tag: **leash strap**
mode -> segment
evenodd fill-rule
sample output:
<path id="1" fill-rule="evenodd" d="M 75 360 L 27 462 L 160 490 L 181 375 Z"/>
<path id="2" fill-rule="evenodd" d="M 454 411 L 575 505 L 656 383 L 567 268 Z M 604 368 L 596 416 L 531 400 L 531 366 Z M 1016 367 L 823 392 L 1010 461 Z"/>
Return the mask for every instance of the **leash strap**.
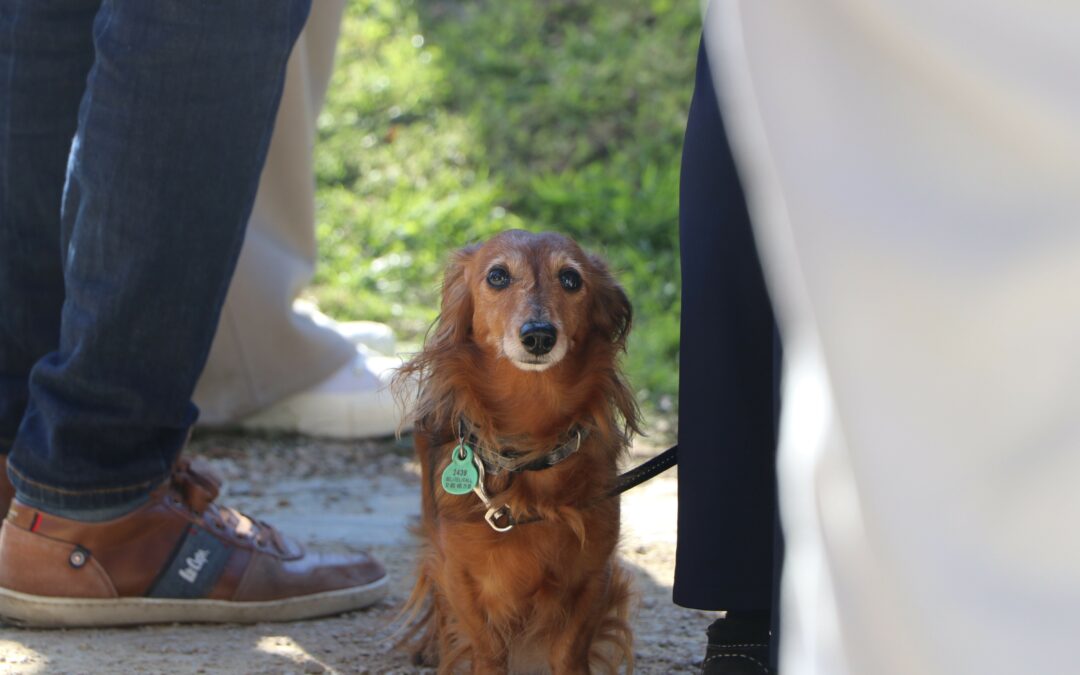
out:
<path id="1" fill-rule="evenodd" d="M 677 464 L 678 459 L 677 455 L 678 445 L 674 445 L 658 455 L 631 470 L 620 475 L 612 489 L 608 492 L 607 497 L 615 497 L 656 476 Z"/>
<path id="2" fill-rule="evenodd" d="M 640 465 L 618 476 L 612 489 L 596 502 L 589 504 L 586 509 L 604 500 L 616 497 L 625 492 L 656 476 L 677 464 L 678 445 L 674 445 L 663 452 Z M 510 514 L 505 513 L 509 526 L 499 529 L 493 521 L 488 523 L 498 531 L 507 531 L 516 525 L 526 524 L 541 521 L 541 516 L 531 516 L 518 520 L 513 519 Z"/>

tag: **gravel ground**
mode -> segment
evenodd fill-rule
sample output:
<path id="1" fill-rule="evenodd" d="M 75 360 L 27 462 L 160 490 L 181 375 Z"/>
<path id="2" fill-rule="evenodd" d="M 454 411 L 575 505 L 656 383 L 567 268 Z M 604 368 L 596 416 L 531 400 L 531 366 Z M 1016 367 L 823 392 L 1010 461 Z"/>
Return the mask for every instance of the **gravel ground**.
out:
<path id="1" fill-rule="evenodd" d="M 397 608 L 409 590 L 415 546 L 404 528 L 419 513 L 418 472 L 407 441 L 341 443 L 294 436 L 263 436 L 201 433 L 193 441 L 188 453 L 206 457 L 228 481 L 221 501 L 264 518 L 317 550 L 370 550 L 386 564 L 392 578 L 392 590 L 386 601 L 366 610 L 326 619 L 285 624 L 164 626 L 130 629 L 37 631 L 0 627 L 0 673 L 324 673 L 377 674 L 429 672 L 411 666 L 406 656 L 390 648 Z M 662 674 L 695 673 L 703 650 L 704 630 L 714 615 L 673 606 L 670 599 L 675 549 L 676 484 L 673 470 L 624 495 L 624 535 L 620 555 L 636 577 L 640 600 L 635 622 L 637 673 Z M 657 449 L 641 443 L 635 449 L 635 463 L 654 453 Z"/>

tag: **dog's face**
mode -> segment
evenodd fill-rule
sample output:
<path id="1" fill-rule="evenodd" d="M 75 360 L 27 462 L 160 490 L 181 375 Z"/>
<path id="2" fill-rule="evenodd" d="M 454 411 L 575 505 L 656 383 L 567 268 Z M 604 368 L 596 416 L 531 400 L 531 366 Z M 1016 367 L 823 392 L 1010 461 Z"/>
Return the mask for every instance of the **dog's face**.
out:
<path id="1" fill-rule="evenodd" d="M 443 316 L 448 317 L 458 312 L 458 321 L 467 321 L 469 338 L 500 358 L 504 358 L 522 371 L 544 371 L 563 361 L 572 351 L 595 334 L 621 349 L 631 320 L 630 306 L 625 294 L 599 259 L 586 253 L 568 237 L 550 233 L 536 234 L 515 230 L 502 233 L 480 246 L 461 251 L 448 271 L 444 289 Z"/>

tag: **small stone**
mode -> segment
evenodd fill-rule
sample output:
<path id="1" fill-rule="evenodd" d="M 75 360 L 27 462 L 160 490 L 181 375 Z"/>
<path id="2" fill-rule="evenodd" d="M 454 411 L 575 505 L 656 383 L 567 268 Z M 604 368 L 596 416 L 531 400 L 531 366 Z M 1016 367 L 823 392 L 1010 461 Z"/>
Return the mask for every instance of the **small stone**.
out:
<path id="1" fill-rule="evenodd" d="M 310 661 L 305 664 L 303 673 L 311 675 L 319 675 L 326 672 L 326 670 L 322 665 L 314 661 Z"/>

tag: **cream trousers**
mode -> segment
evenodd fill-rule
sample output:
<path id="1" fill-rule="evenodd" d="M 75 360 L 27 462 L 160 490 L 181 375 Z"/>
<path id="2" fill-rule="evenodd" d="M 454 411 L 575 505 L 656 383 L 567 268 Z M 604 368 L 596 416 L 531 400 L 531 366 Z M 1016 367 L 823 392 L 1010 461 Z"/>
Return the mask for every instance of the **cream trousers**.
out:
<path id="1" fill-rule="evenodd" d="M 715 0 L 707 20 L 710 51 L 732 145 L 745 182 L 759 246 L 785 342 L 783 417 L 778 465 L 787 554 L 784 562 L 780 672 L 786 675 L 1007 675 L 1080 672 L 1076 646 L 1080 632 L 1080 200 L 1080 5 L 1068 2 L 976 2 L 952 0 Z"/>
<path id="2" fill-rule="evenodd" d="M 194 399 L 201 412 L 199 424 L 222 425 L 252 413 L 324 379 L 350 361 L 356 352 L 351 344 L 335 332 L 292 310 L 294 300 L 312 278 L 316 259 L 313 168 L 312 155 L 316 121 L 328 87 L 345 0 L 315 0 L 305 28 L 288 62 L 284 91 L 269 152 L 245 240 L 206 367 L 196 387 Z"/>

